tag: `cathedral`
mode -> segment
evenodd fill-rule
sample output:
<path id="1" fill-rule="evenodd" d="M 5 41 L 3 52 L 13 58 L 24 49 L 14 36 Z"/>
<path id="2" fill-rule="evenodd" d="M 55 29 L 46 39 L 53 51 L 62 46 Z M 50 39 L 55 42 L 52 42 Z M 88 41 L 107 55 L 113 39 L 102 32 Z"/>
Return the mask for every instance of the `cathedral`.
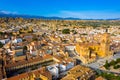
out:
<path id="1" fill-rule="evenodd" d="M 108 56 L 112 54 L 112 51 L 110 49 L 110 35 L 111 34 L 107 33 L 100 34 L 100 37 L 98 39 L 100 40 L 95 43 L 93 42 L 78 43 L 77 42 L 75 49 L 76 52 L 79 56 L 81 61 L 85 64 L 90 63 L 94 61 L 98 58 L 102 58 Z"/>

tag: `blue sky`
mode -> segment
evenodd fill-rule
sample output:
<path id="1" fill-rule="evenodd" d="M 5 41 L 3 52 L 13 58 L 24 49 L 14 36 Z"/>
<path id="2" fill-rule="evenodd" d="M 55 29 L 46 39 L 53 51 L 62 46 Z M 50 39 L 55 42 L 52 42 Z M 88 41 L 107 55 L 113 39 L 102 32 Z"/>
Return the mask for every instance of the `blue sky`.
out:
<path id="1" fill-rule="evenodd" d="M 120 18 L 120 0 L 0 0 L 0 12 L 6 13 L 7 14 L 11 13 L 16 14 L 26 14 L 31 15 L 48 16 L 53 16 L 64 17 L 68 17 L 85 18 L 95 18 L 93 19 L 100 18 L 98 19 L 103 18 Z"/>

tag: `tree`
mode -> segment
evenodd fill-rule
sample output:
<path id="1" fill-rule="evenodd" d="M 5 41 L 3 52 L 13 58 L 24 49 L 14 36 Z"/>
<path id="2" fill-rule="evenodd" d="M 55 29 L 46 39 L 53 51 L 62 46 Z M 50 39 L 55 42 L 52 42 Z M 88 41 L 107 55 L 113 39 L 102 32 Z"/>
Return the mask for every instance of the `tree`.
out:
<path id="1" fill-rule="evenodd" d="M 63 29 L 62 32 L 64 34 L 70 34 L 70 29 Z"/>
<path id="2" fill-rule="evenodd" d="M 116 61 L 116 63 L 119 63 L 120 62 L 120 58 L 119 57 Z"/>
<path id="3" fill-rule="evenodd" d="M 115 64 L 114 69 L 116 69 L 120 68 L 120 65 L 116 65 Z"/>
<path id="4" fill-rule="evenodd" d="M 74 34 L 76 34 L 78 33 L 74 30 L 72 30 L 73 35 Z"/>
<path id="5" fill-rule="evenodd" d="M 104 66 L 106 69 L 109 69 L 110 66 L 107 60 L 106 61 L 106 62 Z"/>
<path id="6" fill-rule="evenodd" d="M 3 35 L 5 33 L 1 32 L 0 31 L 0 35 Z"/>
<path id="7" fill-rule="evenodd" d="M 110 73 L 103 72 L 98 76 L 101 76 L 105 78 L 107 80 L 120 80 L 120 76 L 115 76 L 114 74 Z"/>
<path id="8" fill-rule="evenodd" d="M 114 66 L 116 63 L 113 59 L 109 64 Z"/>
<path id="9" fill-rule="evenodd" d="M 3 46 L 3 45 L 0 41 L 0 48 L 4 47 Z"/>

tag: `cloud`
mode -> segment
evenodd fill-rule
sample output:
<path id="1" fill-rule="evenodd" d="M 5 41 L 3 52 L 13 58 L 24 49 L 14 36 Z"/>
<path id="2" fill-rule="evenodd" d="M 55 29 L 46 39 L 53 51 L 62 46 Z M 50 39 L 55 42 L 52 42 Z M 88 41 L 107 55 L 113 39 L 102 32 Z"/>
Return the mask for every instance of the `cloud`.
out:
<path id="1" fill-rule="evenodd" d="M 61 10 L 63 11 L 59 11 L 57 14 L 53 14 L 50 16 L 54 16 L 65 17 L 71 17 L 85 19 L 102 19 L 115 18 L 119 18 L 120 17 L 119 13 L 120 15 L 120 13 L 112 11 L 103 11 L 105 10 L 99 11 L 75 11 Z"/>
<path id="2" fill-rule="evenodd" d="M 2 10 L 1 9 L 0 13 L 7 14 L 17 14 L 17 12 L 8 11 Z"/>

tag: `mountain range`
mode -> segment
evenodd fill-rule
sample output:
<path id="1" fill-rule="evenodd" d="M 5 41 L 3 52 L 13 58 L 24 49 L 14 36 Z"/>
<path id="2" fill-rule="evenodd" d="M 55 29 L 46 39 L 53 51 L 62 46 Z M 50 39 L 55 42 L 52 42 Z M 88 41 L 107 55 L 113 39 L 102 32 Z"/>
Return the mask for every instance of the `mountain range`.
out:
<path id="1" fill-rule="evenodd" d="M 60 17 L 52 17 L 38 16 L 30 15 L 16 14 L 10 14 L 12 13 L 8 14 L 7 14 L 0 12 L 0 18 L 6 17 L 10 18 L 9 17 L 15 18 L 19 17 L 26 18 L 30 19 L 29 18 L 42 19 L 56 20 L 120 20 L 120 18 L 108 19 L 83 19 L 71 17 L 64 18 Z"/>

